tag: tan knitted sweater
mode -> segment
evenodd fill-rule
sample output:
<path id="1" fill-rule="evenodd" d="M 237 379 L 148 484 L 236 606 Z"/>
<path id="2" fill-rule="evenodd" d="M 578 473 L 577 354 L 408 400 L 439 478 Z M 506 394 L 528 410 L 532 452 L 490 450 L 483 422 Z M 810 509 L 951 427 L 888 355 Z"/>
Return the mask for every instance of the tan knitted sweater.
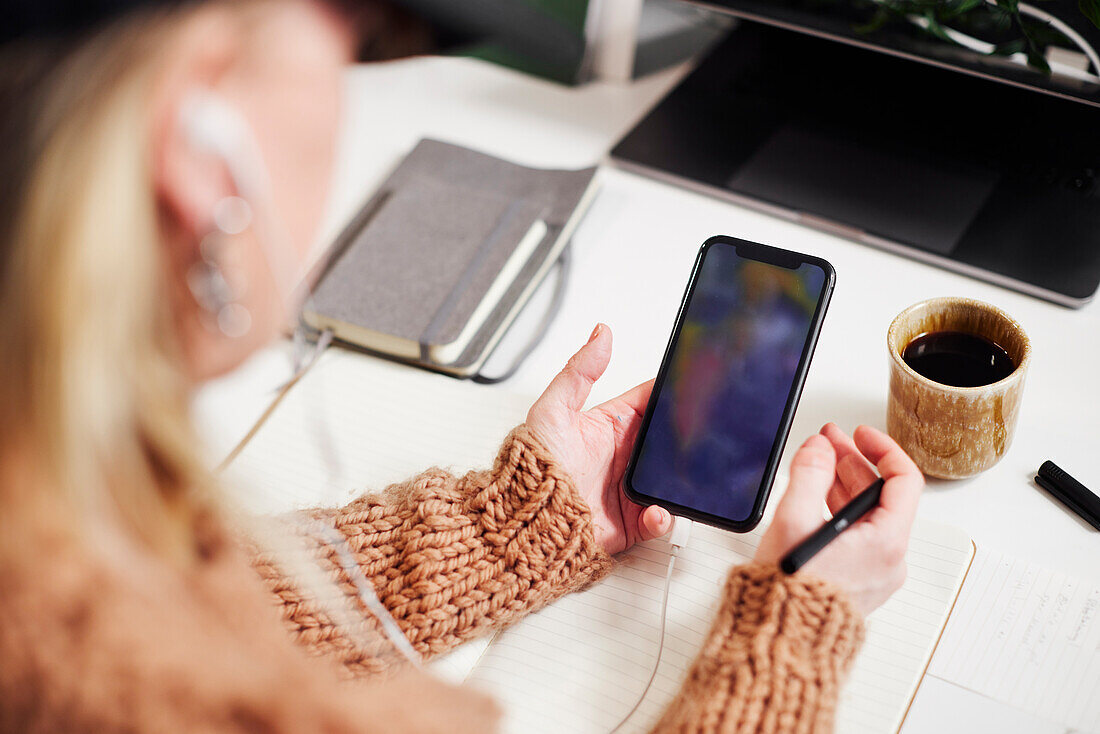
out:
<path id="1" fill-rule="evenodd" d="M 446 685 L 412 669 L 380 676 L 346 675 L 380 670 L 382 663 L 343 635 L 283 576 L 269 558 L 253 557 L 268 592 L 248 569 L 247 557 L 217 530 L 203 540 L 204 562 L 184 574 L 150 558 L 124 565 L 108 562 L 112 550 L 73 532 L 74 519 L 57 512 L 30 512 L 17 540 L 34 549 L 0 565 L 0 732 L 481 732 L 494 730 L 499 713 L 490 700 L 467 688 Z M 613 563 L 595 542 L 590 513 L 570 480 L 522 426 L 506 440 L 492 470 L 456 478 L 432 469 L 378 498 L 363 498 L 342 509 L 312 513 L 342 533 L 355 558 L 410 641 L 425 656 L 436 655 L 600 579 Z M 863 624 L 840 592 L 821 581 L 781 577 L 774 568 L 751 565 L 732 570 L 723 604 L 707 642 L 678 695 L 656 728 L 662 732 L 821 732 L 830 730 L 839 686 L 861 640 Z M 350 582 L 330 559 L 328 568 L 350 595 Z M 280 608 L 271 612 L 272 592 Z"/>

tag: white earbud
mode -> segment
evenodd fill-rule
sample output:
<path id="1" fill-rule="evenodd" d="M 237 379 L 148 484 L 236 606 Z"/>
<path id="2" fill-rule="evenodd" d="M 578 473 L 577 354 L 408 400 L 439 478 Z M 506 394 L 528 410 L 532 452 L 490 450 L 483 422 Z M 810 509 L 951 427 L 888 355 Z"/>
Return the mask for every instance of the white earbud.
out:
<path id="1" fill-rule="evenodd" d="M 297 301 L 294 268 L 287 260 L 290 256 L 285 237 L 285 233 L 272 209 L 269 180 L 261 149 L 253 130 L 243 115 L 231 104 L 209 90 L 191 92 L 182 102 L 179 112 L 179 120 L 184 134 L 196 149 L 216 156 L 223 161 L 240 198 L 249 204 L 256 216 L 250 221 L 257 227 L 256 235 L 263 249 L 285 307 L 290 314 L 294 312 Z"/>
<path id="2" fill-rule="evenodd" d="M 241 113 L 230 104 L 210 91 L 192 92 L 182 103 L 179 112 L 181 125 L 190 142 L 199 150 L 211 153 L 224 161 L 239 194 L 246 199 L 266 195 L 265 187 L 266 177 L 258 144 L 250 126 Z"/>

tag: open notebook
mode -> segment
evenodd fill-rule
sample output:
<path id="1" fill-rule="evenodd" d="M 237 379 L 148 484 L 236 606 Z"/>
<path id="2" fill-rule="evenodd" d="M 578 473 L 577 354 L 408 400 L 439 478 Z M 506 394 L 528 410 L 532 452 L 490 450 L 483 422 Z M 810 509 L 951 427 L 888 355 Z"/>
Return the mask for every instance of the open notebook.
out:
<path id="1" fill-rule="evenodd" d="M 342 503 L 435 464 L 459 471 L 489 464 L 506 432 L 523 419 L 532 399 L 500 389 L 465 383 L 342 350 L 330 350 L 288 394 L 229 466 L 234 485 L 242 488 L 241 503 L 256 512 L 274 512 L 305 506 Z M 432 664 L 438 673 L 488 690 L 504 705 L 508 732 L 607 732 L 631 706 L 645 684 L 655 658 L 662 586 L 670 548 L 663 539 L 641 544 L 622 556 L 612 576 L 583 593 L 570 595 L 488 640 L 475 642 Z M 836 730 L 841 734 L 897 732 L 936 646 L 973 555 L 973 543 L 960 531 L 936 524 L 919 524 L 914 531 L 908 558 L 909 577 L 903 589 L 869 618 L 867 640 L 843 691 Z M 697 524 L 687 547 L 682 550 L 673 579 L 664 657 L 656 682 L 628 729 L 642 732 L 655 721 L 674 694 L 711 625 L 728 568 L 751 557 L 762 530 L 739 536 Z"/>

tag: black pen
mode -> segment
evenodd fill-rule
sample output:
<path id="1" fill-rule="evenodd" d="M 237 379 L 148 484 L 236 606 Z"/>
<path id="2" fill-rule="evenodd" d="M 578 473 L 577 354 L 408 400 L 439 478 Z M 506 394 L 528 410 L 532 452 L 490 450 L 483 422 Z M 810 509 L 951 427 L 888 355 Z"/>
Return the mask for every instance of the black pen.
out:
<path id="1" fill-rule="evenodd" d="M 1041 465 L 1035 478 L 1036 483 L 1095 528 L 1100 530 L 1100 498 L 1054 463 L 1048 460 Z"/>
<path id="2" fill-rule="evenodd" d="M 878 505 L 884 483 L 884 479 L 880 478 L 857 495 L 820 528 L 790 551 L 780 562 L 780 569 L 787 574 L 794 574 L 842 532 L 861 518 Z"/>

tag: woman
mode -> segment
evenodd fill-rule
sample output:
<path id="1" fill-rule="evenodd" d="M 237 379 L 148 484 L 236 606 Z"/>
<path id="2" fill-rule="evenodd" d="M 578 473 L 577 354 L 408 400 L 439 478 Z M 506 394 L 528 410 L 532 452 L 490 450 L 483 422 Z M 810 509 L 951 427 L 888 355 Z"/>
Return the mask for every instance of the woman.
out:
<path id="1" fill-rule="evenodd" d="M 0 54 L 0 412 L 0 731 L 483 731 L 492 729 L 499 713 L 484 697 L 409 668 L 369 677 L 384 664 L 270 558 L 233 542 L 188 418 L 188 398 L 199 383 L 231 369 L 278 334 L 294 303 L 287 296 L 322 210 L 337 125 L 340 70 L 360 38 L 344 10 L 311 1 L 57 3 L 39 0 L 10 7 Z M 600 579 L 615 553 L 670 529 L 668 513 L 628 503 L 619 487 L 649 383 L 589 411 L 580 410 L 611 356 L 611 331 L 599 325 L 501 447 L 492 470 L 456 478 L 434 469 L 382 495 L 310 515 L 340 541 L 324 547 L 321 562 L 347 598 L 354 598 L 352 574 L 367 578 L 413 648 L 428 658 Z M 859 428 L 852 440 L 831 424 L 804 443 L 792 462 L 791 483 L 753 564 L 733 569 L 710 637 L 658 731 L 825 731 L 830 729 L 837 691 L 860 641 L 863 616 L 885 600 L 905 578 L 903 556 L 923 479 L 894 442 L 873 429 Z M 887 479 L 881 506 L 791 578 L 777 573 L 777 558 L 821 523 L 823 501 L 835 510 L 874 476 L 874 466 Z M 356 566 L 342 567 L 337 547 L 348 548 Z M 210 128 L 210 111 L 233 135 Z"/>

